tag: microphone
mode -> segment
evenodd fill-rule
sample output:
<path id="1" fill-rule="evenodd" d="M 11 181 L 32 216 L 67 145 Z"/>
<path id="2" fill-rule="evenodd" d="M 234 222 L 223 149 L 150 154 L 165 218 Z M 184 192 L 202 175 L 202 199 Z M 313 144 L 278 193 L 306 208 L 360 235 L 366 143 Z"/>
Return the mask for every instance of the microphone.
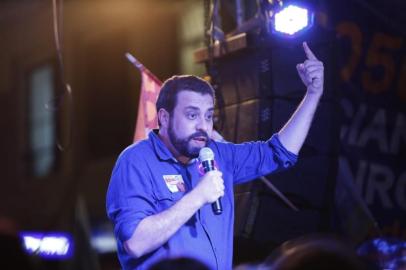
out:
<path id="1" fill-rule="evenodd" d="M 199 155 L 199 160 L 201 163 L 203 167 L 204 172 L 206 173 L 217 169 L 214 166 L 214 155 L 213 151 L 209 148 L 205 147 L 200 150 Z M 219 215 L 222 213 L 222 206 L 220 198 L 213 203 L 212 202 L 212 207 L 214 214 Z"/>

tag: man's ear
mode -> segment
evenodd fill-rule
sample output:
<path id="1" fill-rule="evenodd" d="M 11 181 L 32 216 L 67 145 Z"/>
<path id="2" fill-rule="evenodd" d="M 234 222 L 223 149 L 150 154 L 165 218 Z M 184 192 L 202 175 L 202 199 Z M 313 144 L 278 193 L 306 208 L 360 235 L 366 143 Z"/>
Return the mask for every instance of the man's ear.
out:
<path id="1" fill-rule="evenodd" d="M 169 114 L 165 109 L 161 108 L 158 112 L 158 116 L 159 122 L 162 127 L 167 128 L 169 125 Z"/>

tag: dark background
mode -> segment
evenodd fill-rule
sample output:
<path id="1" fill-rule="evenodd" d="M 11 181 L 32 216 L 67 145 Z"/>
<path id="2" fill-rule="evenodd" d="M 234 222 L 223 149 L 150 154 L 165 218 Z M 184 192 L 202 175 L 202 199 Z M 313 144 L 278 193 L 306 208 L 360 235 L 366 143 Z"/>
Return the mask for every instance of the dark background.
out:
<path id="1" fill-rule="evenodd" d="M 63 65 L 59 62 L 54 37 L 52 1 L 0 1 L 0 112 L 1 148 L 0 229 L 4 234 L 18 235 L 19 231 L 68 232 L 74 235 L 76 251 L 72 259 L 57 261 L 34 260 L 37 267 L 47 269 L 119 269 L 114 252 L 98 253 L 89 240 L 97 233 L 112 232 L 105 214 L 105 195 L 112 167 L 119 153 L 132 142 L 137 111 L 140 83 L 140 73 L 125 59 L 124 54 L 129 51 L 162 81 L 175 74 L 190 73 L 201 76 L 207 74 L 204 63 L 194 63 L 193 51 L 204 46 L 204 1 L 124 0 L 109 1 L 73 0 L 58 1 Z M 326 90 L 296 169 L 269 177 L 272 181 L 301 211 L 294 212 L 260 181 L 236 189 L 236 262 L 258 259 L 286 240 L 314 232 L 336 232 L 356 244 L 376 235 L 376 225 L 383 235 L 406 239 L 406 180 L 405 163 L 406 128 L 405 103 L 406 97 L 405 18 L 406 4 L 401 0 L 381 1 L 346 0 L 342 1 L 310 1 L 316 12 L 314 27 L 295 39 L 283 39 L 257 31 L 251 31 L 247 48 L 216 60 L 220 98 L 217 127 L 227 140 L 237 142 L 267 138 L 281 127 L 297 105 L 304 92 L 295 70 L 295 64 L 305 59 L 300 44 L 305 39 L 326 66 Z M 41 124 L 32 120 L 33 96 L 31 80 L 34 73 L 44 67 L 51 69 L 52 99 L 42 100 L 44 113 L 53 115 L 51 127 L 54 135 L 46 145 L 36 148 L 32 144 L 33 122 L 41 131 Z M 224 1 L 221 13 L 224 33 L 235 29 L 232 1 Z M 53 158 L 48 168 L 43 174 L 35 172 L 35 160 L 46 152 Z M 254 1 L 245 1 L 247 18 L 255 13 Z M 65 88 L 67 82 L 71 88 L 71 95 Z"/>

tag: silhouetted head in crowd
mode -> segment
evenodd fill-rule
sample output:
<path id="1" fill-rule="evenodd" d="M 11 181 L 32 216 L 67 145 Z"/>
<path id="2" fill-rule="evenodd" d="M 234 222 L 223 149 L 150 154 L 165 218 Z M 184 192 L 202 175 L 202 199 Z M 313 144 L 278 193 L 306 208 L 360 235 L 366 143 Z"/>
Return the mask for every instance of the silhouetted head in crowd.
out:
<path id="1" fill-rule="evenodd" d="M 181 257 L 177 258 L 172 258 L 164 259 L 156 263 L 149 268 L 149 270 L 202 270 L 210 270 L 206 265 L 199 261 L 195 259 L 184 257 Z"/>
<path id="2" fill-rule="evenodd" d="M 364 265 L 363 265 L 353 249 L 337 239 L 331 237 L 316 235 L 318 236 L 308 236 L 286 242 L 266 260 L 265 265 L 274 270 L 320 270 L 324 269 L 335 270 L 352 270 L 365 269 Z"/>
<path id="3" fill-rule="evenodd" d="M 22 240 L 20 238 L 18 234 L 17 226 L 12 219 L 5 217 L 0 217 L 0 258 L 1 256 L 0 265 L 0 269 L 21 269 L 28 270 L 33 269 L 31 262 L 28 255 L 24 252 Z"/>

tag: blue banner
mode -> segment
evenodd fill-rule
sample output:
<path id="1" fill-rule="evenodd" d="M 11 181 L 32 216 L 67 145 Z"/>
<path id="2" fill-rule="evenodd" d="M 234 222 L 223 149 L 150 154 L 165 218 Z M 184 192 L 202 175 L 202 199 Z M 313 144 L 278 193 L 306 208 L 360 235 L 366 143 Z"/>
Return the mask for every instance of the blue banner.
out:
<path id="1" fill-rule="evenodd" d="M 351 181 L 356 188 L 357 193 L 366 205 L 359 206 L 366 214 L 367 218 L 375 220 L 381 232 L 386 236 L 393 236 L 399 238 L 406 239 L 406 66 L 404 26 L 398 24 L 394 17 L 386 16 L 385 10 L 377 9 L 364 1 L 335 1 L 330 8 L 335 13 L 331 18 L 334 22 L 338 45 L 339 84 L 340 102 L 343 116 L 340 137 L 341 145 L 338 184 L 343 181 Z M 404 12 L 400 9 L 398 13 Z"/>

